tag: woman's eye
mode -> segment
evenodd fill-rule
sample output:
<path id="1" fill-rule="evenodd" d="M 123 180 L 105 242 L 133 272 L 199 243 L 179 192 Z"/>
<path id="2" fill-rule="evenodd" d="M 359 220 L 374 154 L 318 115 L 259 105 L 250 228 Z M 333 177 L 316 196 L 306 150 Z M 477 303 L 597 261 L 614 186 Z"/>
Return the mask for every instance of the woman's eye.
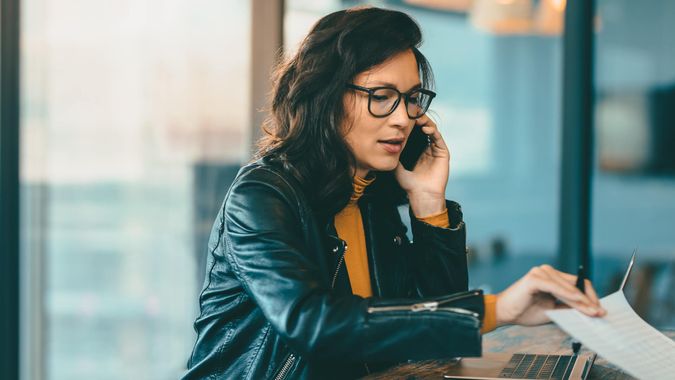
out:
<path id="1" fill-rule="evenodd" d="M 419 97 L 411 97 L 408 102 L 409 104 L 418 105 L 419 103 Z"/>
<path id="2" fill-rule="evenodd" d="M 374 95 L 376 94 L 372 95 L 372 100 L 380 102 L 386 101 L 390 98 L 388 96 L 384 95 Z"/>

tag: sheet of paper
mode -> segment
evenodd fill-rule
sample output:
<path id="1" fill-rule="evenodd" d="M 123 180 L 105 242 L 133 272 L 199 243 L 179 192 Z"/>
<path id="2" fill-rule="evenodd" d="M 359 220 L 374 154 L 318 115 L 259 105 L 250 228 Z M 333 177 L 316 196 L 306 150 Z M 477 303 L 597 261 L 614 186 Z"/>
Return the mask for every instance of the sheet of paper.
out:
<path id="1" fill-rule="evenodd" d="M 675 342 L 648 324 L 637 315 L 627 301 L 622 290 L 600 299 L 601 304 L 607 311 L 607 316 L 600 318 L 591 318 L 573 309 L 565 309 L 548 311 L 547 315 L 563 330 L 587 347 L 636 378 L 648 380 L 657 379 L 671 380 L 675 378 Z"/>

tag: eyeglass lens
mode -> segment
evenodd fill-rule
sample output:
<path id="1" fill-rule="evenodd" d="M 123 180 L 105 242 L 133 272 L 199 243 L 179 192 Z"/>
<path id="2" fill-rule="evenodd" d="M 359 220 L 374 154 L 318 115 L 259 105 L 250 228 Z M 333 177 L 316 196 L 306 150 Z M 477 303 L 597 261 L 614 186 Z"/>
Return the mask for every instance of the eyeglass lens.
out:
<path id="1" fill-rule="evenodd" d="M 380 116 L 386 116 L 394 111 L 394 107 L 398 106 L 399 94 L 396 90 L 387 88 L 381 88 L 371 92 L 370 111 L 373 115 Z M 418 91 L 413 91 L 408 96 L 407 109 L 408 117 L 415 118 L 422 116 L 427 110 L 433 98 L 425 93 Z"/>

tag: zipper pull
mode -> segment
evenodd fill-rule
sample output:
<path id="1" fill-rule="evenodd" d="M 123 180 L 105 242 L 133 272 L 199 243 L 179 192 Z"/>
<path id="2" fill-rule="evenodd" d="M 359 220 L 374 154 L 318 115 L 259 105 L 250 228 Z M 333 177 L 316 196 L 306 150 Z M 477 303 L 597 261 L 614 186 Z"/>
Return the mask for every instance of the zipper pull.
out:
<path id="1" fill-rule="evenodd" d="M 411 310 L 411 311 L 415 312 L 426 311 L 436 311 L 438 307 L 438 302 L 432 301 L 434 302 L 429 302 L 413 304 Z"/>

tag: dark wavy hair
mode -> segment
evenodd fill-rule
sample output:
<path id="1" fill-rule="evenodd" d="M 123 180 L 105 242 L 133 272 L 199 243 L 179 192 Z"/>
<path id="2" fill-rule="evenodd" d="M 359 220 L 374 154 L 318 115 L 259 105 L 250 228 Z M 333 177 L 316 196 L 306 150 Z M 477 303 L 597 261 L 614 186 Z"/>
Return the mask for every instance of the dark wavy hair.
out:
<path id="1" fill-rule="evenodd" d="M 296 54 L 288 60 L 279 63 L 275 72 L 270 114 L 263 126 L 265 134 L 258 143 L 258 150 L 255 157 L 277 162 L 300 182 L 313 210 L 322 221 L 327 222 L 348 203 L 352 190 L 353 175 L 350 169 L 356 162 L 344 139 L 344 132 L 341 128 L 345 113 L 343 99 L 347 83 L 351 83 L 356 75 L 384 62 L 396 54 L 411 49 L 416 58 L 423 87 L 433 89 L 433 76 L 429 63 L 418 49 L 422 41 L 420 28 L 413 19 L 400 11 L 374 8 L 353 8 L 334 12 L 320 19 L 302 42 Z M 395 180 L 393 172 L 379 172 L 375 182 L 367 188 L 367 194 L 377 194 L 376 199 L 385 199 L 400 204 L 406 201 L 405 193 Z"/>

